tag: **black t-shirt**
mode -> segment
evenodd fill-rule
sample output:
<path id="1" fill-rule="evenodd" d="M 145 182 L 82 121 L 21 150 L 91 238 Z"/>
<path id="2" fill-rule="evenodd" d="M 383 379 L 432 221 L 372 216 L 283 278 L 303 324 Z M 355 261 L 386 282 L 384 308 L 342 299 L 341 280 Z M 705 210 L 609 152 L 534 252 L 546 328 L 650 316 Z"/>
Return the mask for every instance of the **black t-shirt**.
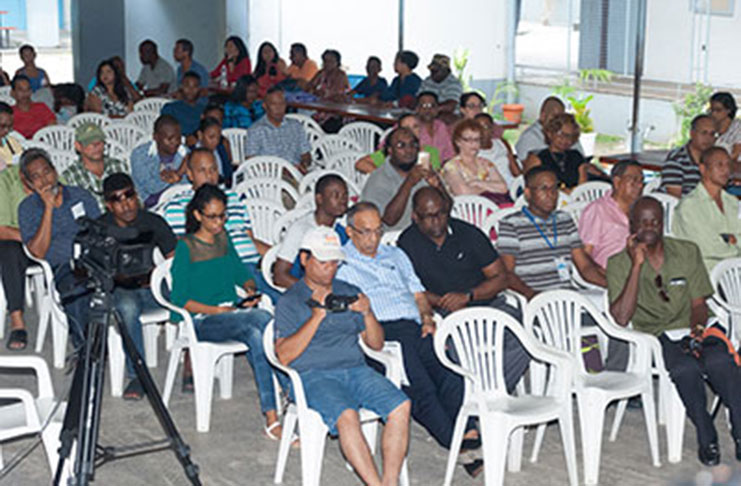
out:
<path id="1" fill-rule="evenodd" d="M 578 151 L 569 149 L 562 153 L 558 153 L 552 152 L 548 149 L 544 149 L 537 154 L 542 163 L 542 165 L 551 169 L 556 173 L 559 183 L 563 183 L 568 188 L 575 187 L 579 182 L 579 167 L 587 161 Z"/>
<path id="2" fill-rule="evenodd" d="M 482 269 L 495 261 L 499 256 L 484 233 L 476 227 L 459 219 L 449 218 L 449 231 L 443 244 L 439 249 L 435 243 L 418 229 L 417 225 L 413 224 L 402 233 L 398 240 L 398 246 L 403 249 L 412 262 L 415 272 L 427 290 L 439 295 L 443 295 L 449 292 L 468 292 L 486 279 Z"/>

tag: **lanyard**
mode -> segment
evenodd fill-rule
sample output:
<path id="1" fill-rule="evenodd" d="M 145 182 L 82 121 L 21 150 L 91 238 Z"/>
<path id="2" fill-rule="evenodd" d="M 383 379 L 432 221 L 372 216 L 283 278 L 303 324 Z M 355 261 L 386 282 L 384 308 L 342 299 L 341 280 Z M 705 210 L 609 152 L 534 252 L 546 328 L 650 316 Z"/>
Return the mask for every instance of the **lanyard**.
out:
<path id="1" fill-rule="evenodd" d="M 556 221 L 555 214 L 552 214 L 551 217 L 553 221 L 553 242 L 552 244 L 541 228 L 528 208 L 523 207 L 522 211 L 526 215 L 536 228 L 549 247 L 549 248 L 554 249 L 557 244 L 557 226 Z"/>

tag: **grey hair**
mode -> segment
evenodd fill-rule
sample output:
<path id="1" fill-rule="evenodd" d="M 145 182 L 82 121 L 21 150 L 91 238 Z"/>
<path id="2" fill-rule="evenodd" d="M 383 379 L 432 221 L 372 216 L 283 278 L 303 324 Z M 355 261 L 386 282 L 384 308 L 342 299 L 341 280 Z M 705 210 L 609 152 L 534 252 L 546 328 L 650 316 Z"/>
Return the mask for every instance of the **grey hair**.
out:
<path id="1" fill-rule="evenodd" d="M 31 163 L 39 159 L 43 159 L 51 168 L 56 170 L 47 151 L 40 148 L 29 148 L 23 152 L 20 158 L 19 169 L 23 176 L 28 180 L 30 180 L 30 175 L 28 168 Z"/>
<path id="2" fill-rule="evenodd" d="M 380 215 L 380 211 L 378 207 L 375 203 L 368 201 L 361 201 L 352 206 L 346 213 L 346 217 L 348 225 L 353 226 L 355 225 L 355 218 L 356 214 L 367 211 L 373 211 Z"/>

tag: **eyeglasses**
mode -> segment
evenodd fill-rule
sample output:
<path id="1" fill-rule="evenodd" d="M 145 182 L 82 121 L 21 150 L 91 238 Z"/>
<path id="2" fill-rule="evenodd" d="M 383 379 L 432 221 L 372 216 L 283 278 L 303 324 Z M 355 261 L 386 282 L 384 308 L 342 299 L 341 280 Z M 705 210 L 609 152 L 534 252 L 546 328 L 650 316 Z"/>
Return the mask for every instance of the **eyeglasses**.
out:
<path id="1" fill-rule="evenodd" d="M 383 228 L 381 227 L 374 229 L 360 229 L 352 225 L 347 225 L 349 226 L 362 237 L 366 238 L 372 235 L 379 237 L 383 236 L 384 232 Z"/>
<path id="2" fill-rule="evenodd" d="M 571 140 L 576 140 L 579 136 L 580 135 L 576 132 L 566 132 L 560 131 L 556 133 L 556 137 L 557 136 Z"/>
<path id="3" fill-rule="evenodd" d="M 418 107 L 428 109 L 436 107 L 436 104 L 432 103 L 422 103 L 418 105 Z"/>
<path id="4" fill-rule="evenodd" d="M 481 104 L 475 103 L 473 104 L 468 104 L 464 105 L 466 107 L 464 108 L 473 109 L 483 109 L 483 105 Z"/>
<path id="5" fill-rule="evenodd" d="M 460 137 L 459 140 L 463 142 L 470 143 L 481 143 L 481 137 Z"/>
<path id="6" fill-rule="evenodd" d="M 224 221 L 227 219 L 227 215 L 226 212 L 225 212 L 214 214 L 210 214 L 202 213 L 203 217 L 209 220 L 219 220 Z"/>
<path id="7" fill-rule="evenodd" d="M 131 188 L 120 194 L 112 194 L 106 197 L 106 201 L 111 202 L 122 202 L 129 199 L 136 197 L 137 193 L 134 188 Z"/>
<path id="8" fill-rule="evenodd" d="M 419 146 L 419 142 L 415 140 L 408 142 L 400 141 L 395 143 L 394 146 L 399 149 L 403 149 L 407 147 L 416 148 L 420 147 Z"/>
<path id="9" fill-rule="evenodd" d="M 654 281 L 655 284 L 658 289 L 659 293 L 660 298 L 661 297 L 664 302 L 669 302 L 670 300 L 669 296 L 666 289 L 663 284 L 663 281 L 661 275 L 657 275 Z"/>

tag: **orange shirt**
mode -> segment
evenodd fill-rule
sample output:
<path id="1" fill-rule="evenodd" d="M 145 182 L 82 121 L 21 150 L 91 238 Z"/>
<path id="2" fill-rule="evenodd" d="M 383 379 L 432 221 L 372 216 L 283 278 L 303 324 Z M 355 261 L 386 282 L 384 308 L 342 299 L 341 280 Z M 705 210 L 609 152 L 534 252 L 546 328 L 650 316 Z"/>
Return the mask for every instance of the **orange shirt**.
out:
<path id="1" fill-rule="evenodd" d="M 287 69 L 287 74 L 290 78 L 297 79 L 302 79 L 306 81 L 311 81 L 318 71 L 318 67 L 315 61 L 307 59 L 304 63 L 302 67 L 299 68 L 296 64 L 291 64 Z"/>

